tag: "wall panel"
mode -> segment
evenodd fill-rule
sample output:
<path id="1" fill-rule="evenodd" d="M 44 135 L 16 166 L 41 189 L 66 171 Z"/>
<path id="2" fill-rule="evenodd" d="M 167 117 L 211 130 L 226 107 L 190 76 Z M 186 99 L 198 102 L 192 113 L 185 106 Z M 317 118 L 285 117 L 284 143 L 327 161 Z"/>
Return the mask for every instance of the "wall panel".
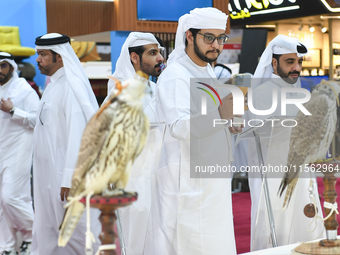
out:
<path id="1" fill-rule="evenodd" d="M 137 20 L 137 0 L 116 0 L 113 2 L 87 1 L 81 0 L 46 0 L 47 26 L 48 32 L 56 32 L 66 34 L 70 36 L 76 36 L 103 32 L 108 31 L 135 31 L 152 32 L 175 33 L 177 28 L 177 22 L 170 22 L 148 21 Z M 213 6 L 228 14 L 229 14 L 228 7 L 229 0 L 213 0 Z M 230 27 L 229 25 L 227 28 L 227 33 L 229 33 Z"/>
<path id="2" fill-rule="evenodd" d="M 95 33 L 113 30 L 113 2 L 88 1 L 74 0 L 46 0 L 47 29 L 48 33 L 55 32 L 66 34 L 70 36 L 75 36 Z"/>

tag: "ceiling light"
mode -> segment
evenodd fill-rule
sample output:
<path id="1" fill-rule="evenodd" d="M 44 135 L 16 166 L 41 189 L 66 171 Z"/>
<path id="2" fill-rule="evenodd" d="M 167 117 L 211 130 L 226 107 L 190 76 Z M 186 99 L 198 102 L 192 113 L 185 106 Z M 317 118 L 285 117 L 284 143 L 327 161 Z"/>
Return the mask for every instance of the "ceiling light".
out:
<path id="1" fill-rule="evenodd" d="M 321 19 L 340 19 L 340 16 L 320 16 Z"/>
<path id="2" fill-rule="evenodd" d="M 327 32 L 327 28 L 323 26 L 321 26 L 321 29 L 322 33 L 326 33 Z"/>
<path id="3" fill-rule="evenodd" d="M 316 29 L 312 26 L 310 24 L 309 27 L 310 32 L 314 32 L 315 30 Z"/>
<path id="4" fill-rule="evenodd" d="M 246 28 L 276 28 L 276 25 L 246 25 Z"/>
<path id="5" fill-rule="evenodd" d="M 303 25 L 301 20 L 300 23 L 300 27 L 298 29 L 300 32 L 303 28 Z"/>

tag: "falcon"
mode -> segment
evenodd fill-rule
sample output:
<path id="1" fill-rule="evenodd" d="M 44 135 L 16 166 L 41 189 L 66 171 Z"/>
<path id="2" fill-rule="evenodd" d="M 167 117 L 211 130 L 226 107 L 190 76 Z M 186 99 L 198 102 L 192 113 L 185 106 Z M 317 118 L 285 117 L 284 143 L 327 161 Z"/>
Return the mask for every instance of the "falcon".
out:
<path id="1" fill-rule="evenodd" d="M 71 188 L 69 194 L 67 207 L 60 228 L 58 243 L 59 246 L 65 246 L 70 238 L 86 206 L 78 200 L 92 192 L 95 194 L 102 194 L 107 193 L 112 183 L 116 191 L 124 189 L 129 179 L 131 167 L 135 159 L 141 152 L 145 144 L 149 128 L 149 122 L 143 111 L 142 98 L 148 89 L 146 75 L 138 71 L 134 78 L 126 81 L 122 86 L 119 81 L 112 77 L 116 82 L 117 93 L 113 93 L 97 112 L 90 120 L 85 128 L 82 138 L 76 167 L 73 175 Z"/>
<path id="2" fill-rule="evenodd" d="M 288 172 L 285 173 L 279 188 L 278 192 L 281 196 L 284 190 L 287 188 L 286 194 L 283 205 L 283 208 L 288 205 L 299 177 L 300 167 L 303 169 L 306 164 L 314 163 L 324 159 L 332 141 L 336 127 L 337 117 L 337 106 L 339 106 L 340 83 L 333 81 L 328 81 L 322 80 L 321 83 L 316 86 L 311 95 L 311 99 L 303 105 L 312 115 L 304 115 L 300 110 L 295 119 L 298 124 L 292 129 L 287 164 Z"/>

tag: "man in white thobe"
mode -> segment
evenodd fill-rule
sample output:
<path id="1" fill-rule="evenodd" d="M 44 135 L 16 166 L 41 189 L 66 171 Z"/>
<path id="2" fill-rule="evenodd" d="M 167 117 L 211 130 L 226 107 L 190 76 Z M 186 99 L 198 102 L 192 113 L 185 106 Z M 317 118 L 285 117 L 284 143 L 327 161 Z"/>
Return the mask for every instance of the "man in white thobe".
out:
<path id="1" fill-rule="evenodd" d="M 115 78 L 121 81 L 122 83 L 129 79 L 133 78 L 136 72 L 140 70 L 147 74 L 149 76 L 158 77 L 162 71 L 161 66 L 164 60 L 163 56 L 161 54 L 162 47 L 154 35 L 150 33 L 135 32 L 131 32 L 124 43 L 122 47 L 120 55 L 116 63 L 116 67 L 115 72 L 111 75 Z M 154 97 L 156 84 L 150 80 L 148 84 L 151 89 L 152 93 L 144 96 L 143 101 L 143 109 L 148 117 L 150 122 L 155 122 L 155 101 Z M 110 79 L 108 83 L 108 95 L 113 92 L 114 92 L 115 84 L 114 80 Z"/>
<path id="2" fill-rule="evenodd" d="M 69 42 L 69 37 L 60 34 L 52 33 L 36 38 L 36 49 L 38 56 L 36 60 L 41 73 L 50 76 L 50 82 L 47 86 L 41 99 L 34 131 L 34 155 L 33 166 L 34 188 L 35 219 L 33 229 L 33 235 L 32 254 L 51 254 L 55 255 L 74 254 L 83 254 L 85 249 L 85 214 L 83 215 L 66 247 L 58 247 L 59 226 L 62 220 L 67 197 L 78 155 L 82 134 L 87 122 L 99 107 L 90 84 L 80 63 Z M 92 214 L 91 227 L 97 228 L 92 231 L 96 238 L 100 232 L 100 224 L 98 220 L 98 212 Z M 97 239 L 96 245 L 100 244 Z"/>
<path id="3" fill-rule="evenodd" d="M 232 99 L 231 95 L 224 97 L 221 104 L 215 105 L 212 99 L 207 100 L 207 114 L 201 116 L 201 97 L 205 92 L 196 88 L 201 80 L 213 88 L 216 77 L 213 69 L 209 63 L 214 62 L 219 55 L 227 39 L 225 32 L 227 20 L 227 15 L 214 8 L 197 8 L 179 18 L 174 50 L 169 57 L 167 68 L 161 74 L 157 83 L 156 102 L 156 109 L 161 117 L 164 113 L 167 127 L 161 161 L 157 176 L 157 183 L 155 207 L 152 211 L 153 227 L 148 233 L 150 237 L 146 245 L 147 254 L 179 255 L 220 254 L 236 254 L 232 210 L 230 173 L 226 173 L 218 178 L 214 175 L 209 178 L 191 178 L 191 167 L 200 166 L 229 166 L 231 159 L 231 135 L 226 125 L 213 126 L 213 119 L 224 119 L 229 120 L 232 116 Z M 233 133 L 241 131 L 233 129 Z M 196 86 L 190 86 L 192 81 Z M 190 92 L 190 87 L 195 89 Z"/>
<path id="4" fill-rule="evenodd" d="M 10 54 L 5 52 L 0 52 L 0 126 L 0 180 L 1 186 L 0 195 L 1 199 L 0 214 L 0 250 L 1 254 L 8 254 L 12 255 L 16 254 L 14 250 L 16 238 L 15 232 L 19 231 L 22 235 L 23 243 L 21 247 L 21 254 L 29 254 L 32 240 L 33 213 L 30 184 L 30 174 L 32 162 L 33 138 L 33 131 L 39 103 L 39 97 L 25 79 L 19 78 L 17 73 L 18 67 L 14 61 L 14 57 Z"/>
<path id="5" fill-rule="evenodd" d="M 122 232 L 124 239 L 126 252 L 130 255 L 135 255 L 144 254 L 144 246 L 147 228 L 151 223 L 150 212 L 155 185 L 155 178 L 161 147 L 162 137 L 156 128 L 152 128 L 156 125 L 155 99 L 154 95 L 156 86 L 155 82 L 149 81 L 148 84 L 152 92 L 151 94 L 146 94 L 143 98 L 143 109 L 149 120 L 151 127 L 146 144 L 143 149 L 142 153 L 137 157 L 132 167 L 129 181 L 125 189 L 129 191 L 134 191 L 138 193 L 138 200 L 127 207 L 120 209 L 120 216 L 122 228 Z M 116 63 L 116 69 L 112 76 L 123 82 L 134 77 L 135 73 L 140 70 L 150 76 L 158 77 L 161 72 L 161 65 L 164 59 L 161 54 L 162 47 L 154 35 L 150 33 L 135 32 L 131 32 L 122 47 L 120 55 Z M 114 82 L 111 78 L 108 84 L 109 93 L 114 93 Z"/>
<path id="6" fill-rule="evenodd" d="M 273 113 L 266 115 L 256 115 L 254 119 L 265 119 L 273 116 L 277 117 L 281 116 L 281 90 L 285 88 L 301 88 L 300 78 L 299 78 L 302 67 L 303 56 L 308 53 L 306 46 L 301 43 L 298 39 L 282 35 L 277 35 L 268 45 L 262 55 L 253 77 L 252 85 L 253 93 L 253 104 L 255 109 L 260 110 L 266 110 L 270 109 L 273 103 L 273 92 L 276 87 L 277 101 L 277 108 Z M 268 178 L 268 185 L 274 219 L 277 242 L 279 246 L 298 242 L 309 241 L 322 236 L 323 228 L 323 223 L 320 221 L 313 222 L 313 219 L 306 217 L 303 212 L 304 207 L 312 201 L 309 195 L 309 188 L 314 188 L 314 195 L 319 211 L 319 216 L 322 216 L 317 187 L 316 182 L 314 177 L 314 183 L 310 183 L 310 174 L 301 175 L 288 207 L 282 211 L 283 202 L 285 194 L 280 197 L 277 194 L 284 172 L 274 173 L 274 178 Z M 252 203 L 251 214 L 251 250 L 258 250 L 273 247 L 272 243 L 266 204 L 263 192 L 262 182 L 260 173 L 249 172 L 249 183 Z M 261 139 L 261 143 L 264 160 L 264 164 L 268 166 L 285 166 L 287 160 L 290 134 L 291 128 L 272 129 L 270 137 Z M 249 140 L 249 166 L 259 166 L 258 155 L 256 150 L 254 141 Z M 285 117 L 288 119 L 293 119 L 300 109 L 293 104 L 287 104 Z M 290 92 L 286 94 L 286 99 L 300 99 L 305 97 L 303 93 Z"/>

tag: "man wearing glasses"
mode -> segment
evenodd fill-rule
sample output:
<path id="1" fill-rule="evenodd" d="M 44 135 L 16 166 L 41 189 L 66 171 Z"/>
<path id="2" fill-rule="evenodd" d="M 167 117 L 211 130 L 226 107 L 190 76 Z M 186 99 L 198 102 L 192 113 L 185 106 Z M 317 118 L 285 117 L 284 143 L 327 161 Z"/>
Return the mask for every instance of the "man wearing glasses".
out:
<path id="1" fill-rule="evenodd" d="M 30 254 L 30 248 L 32 240 L 33 210 L 31 202 L 30 181 L 30 173 L 32 161 L 33 137 L 33 130 L 35 123 L 39 103 L 39 99 L 37 94 L 27 82 L 24 78 L 19 78 L 17 73 L 18 67 L 14 61 L 14 57 L 10 54 L 5 52 L 0 52 L 0 127 L 0 185 L 1 189 L 0 224 L 0 253 L 12 255 L 16 254 L 14 249 L 16 236 L 13 234 L 19 231 L 22 235 L 23 241 L 20 254 Z"/>
<path id="2" fill-rule="evenodd" d="M 225 32 L 228 15 L 214 8 L 197 8 L 179 18 L 174 51 L 169 58 L 167 67 L 160 76 L 157 84 L 156 101 L 159 118 L 164 117 L 167 125 L 164 144 L 163 155 L 158 172 L 157 189 L 157 213 L 154 214 L 153 221 L 159 221 L 158 228 L 153 228 L 153 250 L 146 254 L 190 254 L 236 254 L 233 226 L 230 173 L 224 172 L 219 175 L 196 174 L 192 167 L 228 166 L 232 158 L 230 146 L 231 136 L 227 125 L 213 126 L 213 119 L 222 119 L 229 120 L 233 117 L 232 106 L 233 102 L 231 94 L 221 99 L 221 103 L 215 105 L 214 101 L 208 96 L 206 103 L 206 114 L 201 113 L 203 90 L 209 87 L 214 91 L 216 77 L 213 69 L 210 64 L 215 61 L 221 52 L 227 40 Z M 196 87 L 204 86 L 199 82 L 206 84 L 205 88 L 197 89 Z M 234 128 L 230 130 L 235 133 L 241 130 Z"/>

